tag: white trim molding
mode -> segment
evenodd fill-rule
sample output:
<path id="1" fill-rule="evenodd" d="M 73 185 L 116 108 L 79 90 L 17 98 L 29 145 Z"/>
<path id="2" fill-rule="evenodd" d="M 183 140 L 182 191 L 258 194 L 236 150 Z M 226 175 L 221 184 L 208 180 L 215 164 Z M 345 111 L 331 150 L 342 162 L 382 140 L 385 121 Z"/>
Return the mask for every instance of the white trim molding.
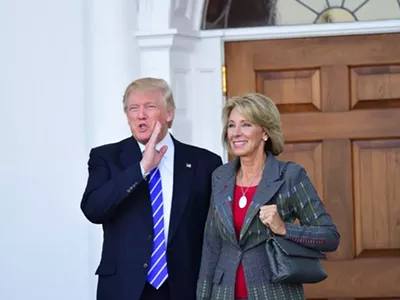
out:
<path id="1" fill-rule="evenodd" d="M 272 39 L 295 38 L 317 37 L 328 36 L 358 35 L 373 34 L 380 34 L 400 32 L 400 20 L 385 20 L 381 21 L 369 21 L 342 23 L 315 24 L 305 25 L 291 25 L 277 26 L 259 27 L 234 29 L 216 30 L 210 30 L 200 31 L 199 34 L 200 38 L 215 37 L 219 36 L 224 41 L 242 41 L 251 40 Z"/>

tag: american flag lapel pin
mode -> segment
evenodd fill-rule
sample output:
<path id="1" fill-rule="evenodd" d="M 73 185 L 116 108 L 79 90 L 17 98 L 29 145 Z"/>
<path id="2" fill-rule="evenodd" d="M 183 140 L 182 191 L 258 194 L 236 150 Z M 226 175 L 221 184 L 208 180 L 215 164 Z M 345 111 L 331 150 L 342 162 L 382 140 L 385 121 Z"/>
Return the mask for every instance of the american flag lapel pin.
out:
<path id="1" fill-rule="evenodd" d="M 189 168 L 191 168 L 191 164 L 190 163 L 186 163 L 186 167 Z"/>

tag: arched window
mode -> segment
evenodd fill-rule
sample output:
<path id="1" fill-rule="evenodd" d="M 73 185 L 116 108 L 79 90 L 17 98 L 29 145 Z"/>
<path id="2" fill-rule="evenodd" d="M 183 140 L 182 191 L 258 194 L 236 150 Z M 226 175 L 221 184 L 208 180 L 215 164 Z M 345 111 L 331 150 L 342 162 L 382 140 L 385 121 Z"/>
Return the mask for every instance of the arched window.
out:
<path id="1" fill-rule="evenodd" d="M 400 19 L 400 0 L 206 0 L 202 25 L 202 29 L 240 28 L 247 27 L 303 24 L 364 21 L 391 19 Z"/>

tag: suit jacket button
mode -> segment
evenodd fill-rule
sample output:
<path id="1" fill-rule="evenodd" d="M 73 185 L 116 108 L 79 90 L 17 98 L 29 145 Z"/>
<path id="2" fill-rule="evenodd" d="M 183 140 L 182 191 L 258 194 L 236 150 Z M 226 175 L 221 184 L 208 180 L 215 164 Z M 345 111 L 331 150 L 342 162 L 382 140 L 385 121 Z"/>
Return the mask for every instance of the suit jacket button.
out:
<path id="1" fill-rule="evenodd" d="M 144 263 L 143 267 L 146 268 L 148 267 L 148 264 L 146 263 Z"/>
<path id="2" fill-rule="evenodd" d="M 152 239 L 152 235 L 150 233 L 148 236 L 148 240 L 151 240 Z"/>

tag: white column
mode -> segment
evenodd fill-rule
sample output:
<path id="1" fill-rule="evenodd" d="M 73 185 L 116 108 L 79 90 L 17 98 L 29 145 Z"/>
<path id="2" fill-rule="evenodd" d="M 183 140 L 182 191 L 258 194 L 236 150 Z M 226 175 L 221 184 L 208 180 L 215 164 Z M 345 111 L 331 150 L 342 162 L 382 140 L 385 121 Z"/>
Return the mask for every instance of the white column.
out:
<path id="1" fill-rule="evenodd" d="M 222 149 L 220 140 L 221 124 L 220 118 L 223 99 L 221 92 L 221 81 L 222 49 L 221 39 L 219 35 L 206 41 L 200 38 L 200 26 L 203 13 L 204 0 L 164 0 L 162 6 L 158 6 L 160 1 L 152 0 L 142 0 L 139 4 L 139 32 L 135 34 L 138 42 L 141 60 L 141 76 L 151 76 L 163 78 L 170 84 L 173 90 L 177 107 L 175 119 L 172 131 L 175 137 L 182 141 L 208 149 L 224 157 L 226 152 Z M 215 55 L 215 49 L 221 49 L 220 55 Z"/>
<path id="2" fill-rule="evenodd" d="M 134 34 L 137 29 L 137 0 L 90 0 L 85 2 L 85 18 L 86 22 L 85 47 L 85 56 L 86 68 L 85 80 L 87 84 L 86 98 L 87 154 L 91 147 L 114 142 L 130 136 L 130 131 L 123 110 L 122 99 L 124 91 L 128 84 L 140 76 L 140 65 L 138 48 Z M 90 299 L 95 299 L 97 278 L 94 274 L 100 259 L 102 243 L 102 231 L 100 226 L 87 223 L 88 229 L 89 274 L 90 284 Z"/>
<path id="3" fill-rule="evenodd" d="M 194 124 L 192 133 L 194 138 L 193 142 L 198 145 L 206 148 L 218 154 L 226 161 L 227 159 L 227 154 L 222 145 L 221 138 L 222 129 L 221 114 L 225 99 L 223 94 L 221 69 L 224 63 L 223 56 L 223 43 L 220 35 L 216 35 L 200 39 L 196 45 L 195 51 L 192 55 L 192 71 L 193 75 L 190 87 L 192 90 L 192 97 L 191 97 L 193 116 L 192 120 Z"/>
<path id="4" fill-rule="evenodd" d="M 137 0 L 90 0 L 86 2 L 86 29 L 86 57 L 87 69 L 86 80 L 88 84 L 87 93 L 87 107 L 88 147 L 117 141 L 126 137 L 130 134 L 123 110 L 122 97 L 125 89 L 131 81 L 140 76 L 140 65 L 138 48 L 134 34 L 137 29 Z"/>
<path id="5" fill-rule="evenodd" d="M 193 32 L 193 19 L 195 15 L 195 1 L 189 1 L 167 0 L 160 1 L 154 0 L 140 0 L 138 9 L 139 11 L 139 30 L 136 34 L 140 53 L 141 67 L 141 77 L 151 76 L 165 79 L 170 85 L 173 91 L 177 109 L 172 130 L 171 130 L 175 137 L 185 142 L 191 143 L 193 140 L 193 123 L 191 120 L 191 105 L 192 101 L 191 96 L 192 89 L 191 84 L 193 76 L 191 62 L 191 56 L 198 38 Z"/>
<path id="6" fill-rule="evenodd" d="M 192 123 L 190 114 L 191 96 L 191 85 L 192 77 L 190 55 L 193 49 L 197 39 L 196 37 L 179 34 L 177 30 L 172 29 L 162 34 L 154 35 L 142 34 L 140 33 L 136 35 L 140 51 L 141 65 L 141 76 L 145 77 L 149 76 L 163 78 L 169 83 L 173 91 L 176 105 L 176 112 L 173 126 L 171 130 L 175 137 L 185 142 L 192 143 Z"/>

